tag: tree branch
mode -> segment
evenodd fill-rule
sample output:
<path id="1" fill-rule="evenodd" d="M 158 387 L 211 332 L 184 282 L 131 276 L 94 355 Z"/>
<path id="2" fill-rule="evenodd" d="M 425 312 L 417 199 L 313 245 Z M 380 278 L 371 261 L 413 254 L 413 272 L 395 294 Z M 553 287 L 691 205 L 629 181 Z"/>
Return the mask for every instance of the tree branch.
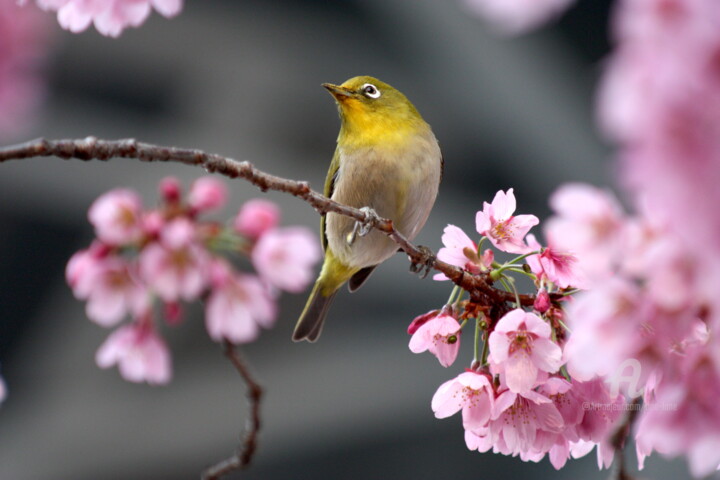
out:
<path id="1" fill-rule="evenodd" d="M 632 427 L 640 412 L 642 407 L 642 397 L 637 397 L 632 402 L 627 404 L 628 410 L 622 422 L 618 425 L 610 436 L 609 441 L 615 452 L 615 465 L 610 476 L 610 480 L 634 480 L 634 477 L 627 472 L 624 454 L 624 448 Z"/>
<path id="2" fill-rule="evenodd" d="M 202 480 L 216 480 L 231 472 L 243 469 L 249 465 L 257 448 L 257 439 L 261 425 L 260 412 L 260 407 L 263 391 L 259 384 L 255 381 L 235 345 L 225 339 L 224 344 L 224 352 L 243 379 L 248 389 L 247 395 L 250 406 L 250 414 L 247 421 L 245 437 L 242 443 L 234 454 L 210 467 L 202 473 Z"/>
<path id="3" fill-rule="evenodd" d="M 203 167 L 206 171 L 223 175 L 230 178 L 243 178 L 264 191 L 272 190 L 288 193 L 304 200 L 320 213 L 334 212 L 368 224 L 372 219 L 362 210 L 338 203 L 311 189 L 307 182 L 287 179 L 266 173 L 255 168 L 251 163 L 197 150 L 160 146 L 136 141 L 135 139 L 103 140 L 91 136 L 84 139 L 60 140 L 37 139 L 17 145 L 0 148 L 0 162 L 38 157 L 58 157 L 63 159 L 96 160 L 106 161 L 115 158 L 132 158 L 148 162 L 171 162 Z M 382 219 L 370 223 L 372 227 L 388 235 L 409 257 L 413 265 L 425 266 L 443 273 L 454 283 L 469 292 L 472 300 L 485 305 L 516 301 L 513 293 L 495 288 L 487 274 L 472 274 L 462 269 L 439 260 L 425 248 L 416 246 L 394 228 L 391 220 Z M 535 302 L 535 295 L 522 294 L 519 298 L 522 305 L 529 306 Z"/>

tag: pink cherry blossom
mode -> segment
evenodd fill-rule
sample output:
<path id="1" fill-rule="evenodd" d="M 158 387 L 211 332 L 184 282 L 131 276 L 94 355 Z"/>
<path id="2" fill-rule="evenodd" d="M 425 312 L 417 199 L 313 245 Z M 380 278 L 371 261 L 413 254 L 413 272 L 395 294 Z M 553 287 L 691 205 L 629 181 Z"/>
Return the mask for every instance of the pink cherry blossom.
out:
<path id="1" fill-rule="evenodd" d="M 482 16 L 495 27 L 503 32 L 511 34 L 520 34 L 536 28 L 557 17 L 561 14 L 572 4 L 574 0 L 464 0 L 469 8 Z"/>
<path id="2" fill-rule="evenodd" d="M 557 434 L 561 433 L 564 427 L 563 419 L 552 401 L 548 398 L 534 391 L 528 391 L 521 395 L 506 389 L 498 395 L 494 404 L 492 416 L 487 429 L 474 432 L 480 436 L 487 436 L 495 451 L 507 455 L 519 455 L 524 461 L 539 461 L 552 446 Z"/>
<path id="3" fill-rule="evenodd" d="M 143 234 L 142 213 L 142 200 L 136 192 L 126 189 L 115 189 L 100 196 L 91 206 L 88 212 L 89 221 L 94 226 L 97 237 L 102 241 L 112 245 L 125 245 L 137 242 Z"/>
<path id="4" fill-rule="evenodd" d="M 483 428 L 490 419 L 493 409 L 495 395 L 490 381 L 486 375 L 474 372 L 465 372 L 442 384 L 435 393 L 432 400 L 432 409 L 438 419 L 446 418 L 462 410 L 463 424 L 465 428 L 471 430 Z"/>
<path id="5" fill-rule="evenodd" d="M 442 237 L 443 247 L 438 251 L 437 258 L 442 261 L 457 266 L 473 273 L 478 273 L 482 271 L 486 271 L 491 265 L 494 259 L 493 251 L 488 249 L 480 257 L 477 252 L 477 246 L 465 233 L 462 229 L 453 225 L 448 225 L 444 230 Z M 439 273 L 433 276 L 433 280 L 449 280 L 443 273 Z"/>
<path id="6" fill-rule="evenodd" d="M 141 382 L 145 381 L 150 384 L 167 384 L 171 377 L 171 360 L 169 350 L 163 339 L 150 326 L 143 323 L 135 323 L 135 324 L 123 326 L 111 334 L 98 350 L 96 356 L 96 363 L 102 368 L 108 368 L 117 364 L 122 377 L 131 382 Z"/>
<path id="7" fill-rule="evenodd" d="M 253 199 L 244 203 L 234 221 L 234 228 L 238 233 L 251 239 L 257 239 L 265 232 L 276 227 L 280 219 L 280 211 L 277 205 L 273 202 L 262 199 Z"/>
<path id="8" fill-rule="evenodd" d="M 227 188 L 223 182 L 213 177 L 201 177 L 193 182 L 190 189 L 188 197 L 188 202 L 193 211 L 198 212 L 213 210 L 223 207 L 227 200 L 228 195 Z"/>
<path id="9" fill-rule="evenodd" d="M 619 4 L 614 17 L 614 33 L 618 46 L 608 65 L 599 97 L 599 106 L 603 127 L 619 142 L 622 179 L 637 203 L 641 197 L 656 211 L 664 212 L 669 220 L 668 226 L 689 250 L 701 250 L 718 243 L 720 236 L 720 221 L 711 206 L 720 202 L 720 192 L 716 187 L 720 173 L 718 158 L 720 150 L 720 90 L 718 59 L 720 8 L 713 0 L 671 0 L 660 2 L 625 0 Z"/>
<path id="10" fill-rule="evenodd" d="M 441 313 L 422 324 L 413 334 L 409 343 L 409 349 L 414 353 L 421 353 L 429 350 L 432 354 L 436 356 L 442 366 L 447 367 L 454 363 L 459 351 L 460 345 L 460 336 L 461 332 L 460 325 L 456 319 L 450 315 Z"/>
<path id="11" fill-rule="evenodd" d="M 589 380 L 596 375 L 604 376 L 612 373 L 626 359 L 636 352 L 641 341 L 638 320 L 642 304 L 639 289 L 625 278 L 612 278 L 588 291 L 578 294 L 568 308 L 567 317 L 572 334 L 565 346 L 564 354 L 566 358 L 568 371 L 573 377 L 582 380 Z"/>
<path id="12" fill-rule="evenodd" d="M 87 294 L 86 314 L 89 318 L 102 326 L 108 327 L 116 325 L 125 315 L 136 313 L 147 307 L 148 299 L 148 292 L 137 280 L 132 266 L 123 259 L 117 256 L 107 256 L 93 266 L 94 270 L 91 275 L 92 285 Z"/>
<path id="13" fill-rule="evenodd" d="M 552 305 L 551 299 L 549 293 L 544 287 L 538 290 L 533 306 L 534 310 L 542 314 L 548 311 Z"/>
<path id="14" fill-rule="evenodd" d="M 583 419 L 585 412 L 582 407 L 582 403 L 573 390 L 573 385 L 564 379 L 557 377 L 551 377 L 538 388 L 538 393 L 550 399 L 561 416 L 563 421 L 563 431 L 553 434 L 548 434 L 547 444 L 553 444 L 548 451 L 549 460 L 556 469 L 562 468 L 570 457 L 573 445 L 580 440 L 576 427 Z"/>
<path id="15" fill-rule="evenodd" d="M 142 277 L 145 281 L 164 301 L 173 302 L 182 299 L 188 301 L 196 299 L 206 286 L 210 259 L 206 250 L 194 241 L 194 226 L 188 219 L 179 218 L 169 223 L 162 231 L 160 241 L 151 243 L 144 248 L 139 257 L 140 271 Z"/>
<path id="16" fill-rule="evenodd" d="M 152 210 L 145 213 L 142 219 L 142 225 L 143 231 L 147 240 L 156 239 L 159 237 L 165 226 L 166 220 L 162 212 L 158 210 Z"/>
<path id="17" fill-rule="evenodd" d="M 409 335 L 413 335 L 420 327 L 429 321 L 435 318 L 440 312 L 440 310 L 433 310 L 421 315 L 420 315 L 413 319 L 413 320 L 408 327 L 407 332 Z"/>
<path id="18" fill-rule="evenodd" d="M 65 270 L 66 279 L 76 298 L 84 300 L 87 299 L 95 285 L 96 273 L 99 268 L 103 258 L 107 256 L 110 252 L 110 248 L 104 244 L 96 241 L 87 249 L 76 252 L 69 260 Z"/>
<path id="19" fill-rule="evenodd" d="M 509 253 L 526 253 L 530 251 L 523 239 L 531 227 L 539 223 L 538 218 L 533 215 L 522 215 L 512 216 L 516 208 L 516 202 L 512 187 L 506 193 L 502 191 L 497 192 L 491 205 L 484 201 L 483 211 L 477 212 L 476 219 L 476 228 L 479 234 L 487 236 L 496 248 Z"/>
<path id="20" fill-rule="evenodd" d="M 267 328 L 271 327 L 275 318 L 275 306 L 265 287 L 257 277 L 251 275 L 235 274 L 227 263 L 218 261 L 213 264 L 213 287 L 206 306 L 206 326 L 211 338 L 216 341 L 226 339 L 235 344 L 251 342 L 258 337 L 261 326 Z"/>
<path id="21" fill-rule="evenodd" d="M 674 371 L 667 372 L 661 383 L 657 385 L 650 397 L 646 396 L 646 406 L 637 422 L 636 437 L 639 460 L 641 467 L 645 457 L 654 450 L 666 456 L 687 455 L 691 471 L 695 477 L 703 477 L 715 471 L 720 463 L 720 406 L 717 401 L 720 390 L 720 357 L 717 344 L 706 345 L 698 344 L 693 348 L 674 358 L 672 365 Z"/>
<path id="22" fill-rule="evenodd" d="M 307 229 L 302 227 L 287 227 L 268 230 L 262 235 L 253 249 L 251 256 L 254 267 L 263 279 L 276 287 L 289 292 L 300 292 L 312 281 L 314 264 L 320 259 L 321 253 L 316 237 Z"/>
<path id="23" fill-rule="evenodd" d="M 182 7 L 182 0 L 37 0 L 38 5 L 45 10 L 58 11 L 58 21 L 62 27 L 75 33 L 83 31 L 93 22 L 99 33 L 107 36 L 116 37 L 127 27 L 137 27 L 145 21 L 153 8 L 162 15 L 169 18 L 178 14 Z"/>
<path id="24" fill-rule="evenodd" d="M 182 189 L 180 182 L 176 177 L 165 177 L 160 182 L 158 188 L 161 197 L 167 204 L 176 205 L 180 201 Z"/>
<path id="25" fill-rule="evenodd" d="M 540 254 L 528 256 L 526 260 L 532 271 L 541 279 L 545 279 L 552 282 L 560 288 L 577 287 L 581 287 L 584 283 L 579 273 L 576 268 L 577 259 L 570 253 L 558 251 L 550 246 L 543 249 L 532 234 L 527 234 L 527 244 L 531 250 L 541 250 Z"/>
<path id="26" fill-rule="evenodd" d="M 7 397 L 7 387 L 3 377 L 0 376 L 0 403 L 4 402 Z"/>
<path id="27" fill-rule="evenodd" d="M 28 127 L 37 108 L 41 102 L 45 89 L 40 70 L 43 64 L 48 41 L 46 33 L 47 29 L 40 13 L 29 8 L 20 6 L 15 0 L 0 0 L 0 139 L 6 139 L 20 134 Z"/>
<path id="28" fill-rule="evenodd" d="M 87 317 L 103 326 L 108 327 L 115 325 L 126 315 L 135 313 L 147 307 L 147 293 L 141 284 L 137 281 L 133 266 L 119 256 L 112 254 L 108 254 L 107 247 L 99 243 L 95 243 L 90 249 L 77 252 L 69 261 L 66 268 L 66 278 L 76 298 L 87 300 L 86 311 Z"/>
<path id="29" fill-rule="evenodd" d="M 545 236 L 556 251 L 573 255 L 577 260 L 576 266 L 584 278 L 602 278 L 608 274 L 618 261 L 622 245 L 624 220 L 622 210 L 616 199 L 608 192 L 589 185 L 581 184 L 567 184 L 560 187 L 551 197 L 550 204 L 556 215 L 545 222 Z"/>
<path id="30" fill-rule="evenodd" d="M 503 377 L 506 384 L 512 392 L 525 394 L 535 386 L 539 371 L 550 373 L 556 372 L 562 364 L 562 353 L 560 347 L 550 340 L 551 332 L 551 327 L 537 316 L 520 309 L 515 309 L 502 317 L 489 337 L 490 355 L 488 360 Z"/>

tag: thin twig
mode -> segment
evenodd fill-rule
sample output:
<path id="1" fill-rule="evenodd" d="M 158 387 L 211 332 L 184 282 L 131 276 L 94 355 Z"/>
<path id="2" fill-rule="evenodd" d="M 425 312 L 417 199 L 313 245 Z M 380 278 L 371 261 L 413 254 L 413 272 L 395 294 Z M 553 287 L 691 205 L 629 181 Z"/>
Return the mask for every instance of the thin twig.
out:
<path id="1" fill-rule="evenodd" d="M 202 473 L 202 480 L 216 480 L 233 471 L 241 470 L 249 465 L 257 448 L 258 435 L 261 425 L 260 408 L 263 391 L 259 384 L 255 381 L 236 346 L 225 339 L 224 344 L 224 352 L 243 379 L 248 389 L 247 395 L 250 406 L 250 411 L 245 430 L 245 437 L 234 454 L 210 467 Z"/>
<path id="2" fill-rule="evenodd" d="M 38 139 L 17 145 L 0 148 L 0 162 L 38 157 L 58 157 L 63 159 L 96 160 L 106 161 L 115 158 L 132 158 L 149 162 L 173 162 L 203 167 L 206 171 L 223 175 L 232 178 L 243 178 L 264 191 L 271 190 L 288 193 L 304 200 L 320 213 L 332 212 L 350 217 L 361 222 L 370 222 L 371 218 L 362 210 L 338 203 L 311 189 L 307 182 L 287 179 L 272 175 L 256 169 L 250 162 L 240 161 L 214 154 L 210 154 L 199 150 L 160 146 L 136 141 L 135 139 L 101 140 L 93 137 L 83 139 L 61 140 Z M 493 287 L 493 283 L 487 274 L 472 274 L 438 259 L 427 248 L 415 246 L 402 234 L 393 228 L 392 220 L 380 219 L 372 222 L 370 226 L 388 235 L 409 257 L 412 264 L 434 269 L 445 274 L 449 279 L 470 293 L 471 300 L 487 305 L 515 301 L 514 294 Z M 518 295 L 521 305 L 530 306 L 535 302 L 535 295 Z"/>
<path id="3" fill-rule="evenodd" d="M 615 451 L 615 464 L 611 473 L 609 480 L 634 480 L 634 477 L 627 472 L 626 468 L 626 464 L 624 456 L 624 448 L 632 427 L 640 412 L 642 405 L 642 397 L 634 398 L 631 403 L 627 404 L 628 410 L 623 420 L 615 429 L 609 438 L 610 443 Z"/>

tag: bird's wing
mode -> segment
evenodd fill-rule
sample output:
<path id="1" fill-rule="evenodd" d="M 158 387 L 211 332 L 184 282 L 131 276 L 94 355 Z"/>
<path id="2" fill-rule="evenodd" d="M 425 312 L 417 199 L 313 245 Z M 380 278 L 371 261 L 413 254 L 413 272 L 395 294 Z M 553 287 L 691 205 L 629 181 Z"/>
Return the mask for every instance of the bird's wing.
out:
<path id="1" fill-rule="evenodd" d="M 331 198 L 334 190 L 336 179 L 339 170 L 340 160 L 340 156 L 338 150 L 336 150 L 332 160 L 327 174 L 323 193 L 326 197 Z M 321 214 L 321 238 L 323 250 L 327 250 L 326 223 L 326 214 Z"/>

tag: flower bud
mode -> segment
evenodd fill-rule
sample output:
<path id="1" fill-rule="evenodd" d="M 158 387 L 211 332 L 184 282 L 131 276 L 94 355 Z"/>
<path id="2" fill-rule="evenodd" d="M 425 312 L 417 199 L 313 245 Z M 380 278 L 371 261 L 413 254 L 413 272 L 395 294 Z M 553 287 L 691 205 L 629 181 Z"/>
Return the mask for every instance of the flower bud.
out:
<path id="1" fill-rule="evenodd" d="M 534 309 L 541 314 L 547 312 L 551 305 L 551 300 L 549 294 L 545 288 L 541 288 L 538 292 L 533 306 Z"/>

